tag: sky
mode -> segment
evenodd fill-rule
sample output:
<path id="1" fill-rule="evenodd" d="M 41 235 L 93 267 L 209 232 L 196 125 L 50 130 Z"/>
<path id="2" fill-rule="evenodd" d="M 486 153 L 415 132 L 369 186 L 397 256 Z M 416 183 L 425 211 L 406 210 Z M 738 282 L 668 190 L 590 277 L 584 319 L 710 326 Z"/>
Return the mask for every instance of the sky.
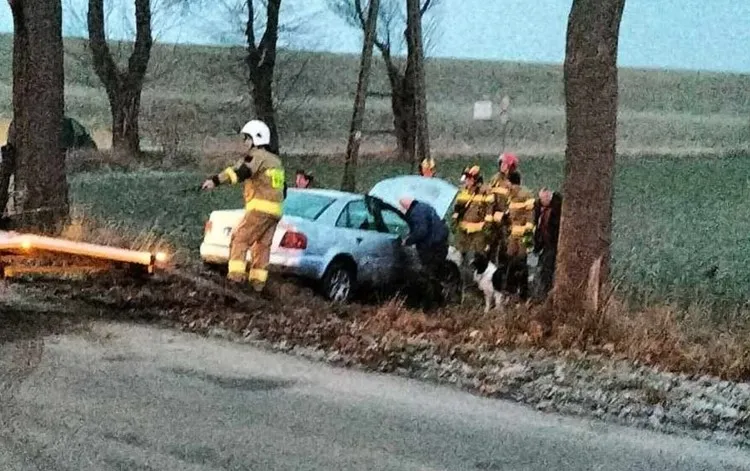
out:
<path id="1" fill-rule="evenodd" d="M 750 3 L 736 0 L 627 0 L 620 33 L 619 66 L 631 67 L 683 69 L 750 73 Z M 430 56 L 512 61 L 559 63 L 563 62 L 567 18 L 572 0 L 442 0 L 434 13 L 439 29 L 434 38 Z M 290 8 L 282 9 L 282 18 L 306 16 L 304 38 L 296 42 L 295 47 L 336 52 L 359 53 L 361 46 L 361 34 L 329 11 L 324 0 L 286 0 Z M 218 42 L 223 29 L 229 36 L 241 26 L 241 17 L 229 15 L 226 10 L 217 8 L 221 0 L 209 2 L 212 6 L 189 19 L 177 21 L 162 14 L 158 19 L 159 39 L 164 42 L 179 42 L 209 44 Z M 85 13 L 80 0 L 63 0 L 66 33 L 80 32 L 82 25 L 74 13 Z M 110 36 L 121 37 L 127 33 L 127 22 L 133 23 L 125 7 L 112 11 L 108 25 Z M 12 21 L 7 1 L 0 1 L 0 31 L 12 32 Z M 305 7 L 305 12 L 290 9 L 294 2 Z M 132 0 L 109 0 L 114 2 L 132 6 Z"/>

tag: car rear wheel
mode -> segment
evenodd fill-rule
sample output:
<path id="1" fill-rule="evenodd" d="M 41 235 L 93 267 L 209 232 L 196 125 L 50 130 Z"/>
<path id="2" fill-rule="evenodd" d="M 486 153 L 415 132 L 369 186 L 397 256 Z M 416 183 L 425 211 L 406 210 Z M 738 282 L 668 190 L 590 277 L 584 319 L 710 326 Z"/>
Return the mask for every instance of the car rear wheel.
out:
<path id="1" fill-rule="evenodd" d="M 341 260 L 338 260 L 331 263 L 327 269 L 322 279 L 322 292 L 327 299 L 334 302 L 343 303 L 350 301 L 354 295 L 355 287 L 355 270 L 351 265 Z"/>

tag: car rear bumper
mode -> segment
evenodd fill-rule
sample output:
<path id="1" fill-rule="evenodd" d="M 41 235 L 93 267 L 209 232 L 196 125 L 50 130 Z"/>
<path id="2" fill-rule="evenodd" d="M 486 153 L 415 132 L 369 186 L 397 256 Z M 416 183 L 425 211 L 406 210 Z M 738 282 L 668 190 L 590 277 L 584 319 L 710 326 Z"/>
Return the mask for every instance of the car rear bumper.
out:
<path id="1" fill-rule="evenodd" d="M 271 252 L 269 266 L 269 270 L 275 272 L 286 274 L 317 280 L 322 272 L 322 261 L 312 257 L 302 257 L 299 251 L 285 251 L 281 250 Z M 207 263 L 218 264 L 227 264 L 229 256 L 229 248 L 221 245 L 202 243 L 200 247 L 200 255 L 202 260 Z M 249 262 L 251 257 L 248 251 L 247 259 Z"/>

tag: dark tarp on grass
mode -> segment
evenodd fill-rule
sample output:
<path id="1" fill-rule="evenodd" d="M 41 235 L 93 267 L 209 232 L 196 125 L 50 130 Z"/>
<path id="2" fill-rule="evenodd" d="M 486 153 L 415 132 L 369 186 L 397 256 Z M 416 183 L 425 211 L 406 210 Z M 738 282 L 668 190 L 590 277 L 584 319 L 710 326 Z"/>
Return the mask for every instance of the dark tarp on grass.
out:
<path id="1" fill-rule="evenodd" d="M 63 145 L 66 150 L 75 149 L 89 149 L 96 150 L 97 146 L 89 132 L 81 123 L 74 119 L 66 116 L 63 121 L 62 136 Z"/>
<path id="2" fill-rule="evenodd" d="M 65 150 L 82 149 L 89 149 L 96 150 L 97 146 L 90 133 L 80 122 L 70 117 L 64 117 L 63 119 L 61 136 L 62 144 Z M 12 143 L 14 134 L 13 123 L 11 120 L 8 133 L 8 143 Z"/>

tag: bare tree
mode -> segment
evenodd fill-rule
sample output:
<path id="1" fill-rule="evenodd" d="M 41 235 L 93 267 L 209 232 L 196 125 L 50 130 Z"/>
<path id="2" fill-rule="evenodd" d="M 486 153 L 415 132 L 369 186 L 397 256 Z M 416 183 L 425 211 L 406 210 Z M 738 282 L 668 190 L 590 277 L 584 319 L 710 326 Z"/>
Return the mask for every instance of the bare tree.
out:
<path id="1" fill-rule="evenodd" d="M 13 65 L 13 127 L 8 138 L 15 152 L 15 184 L 17 195 L 17 226 L 44 231 L 51 230 L 68 215 L 68 187 L 65 169 L 65 156 L 61 141 L 64 106 L 64 80 L 62 26 L 62 9 L 60 0 L 9 0 L 14 22 Z"/>
<path id="2" fill-rule="evenodd" d="M 150 58 L 153 43 L 151 17 L 151 0 L 135 0 L 135 25 L 136 31 L 133 51 L 124 68 L 118 66 L 108 44 L 105 29 L 105 15 L 104 0 L 89 0 L 87 20 L 89 37 L 89 46 L 91 50 L 94 70 L 104 86 L 109 100 L 112 117 L 112 149 L 128 152 L 133 155 L 140 154 L 139 116 L 142 90 Z"/>
<path id="3" fill-rule="evenodd" d="M 407 17 L 403 0 L 385 0 L 380 2 L 377 34 L 375 45 L 380 52 L 384 62 L 391 90 L 391 104 L 394 128 L 400 158 L 406 161 L 414 162 L 415 158 L 415 90 L 413 80 L 414 75 L 411 69 L 414 63 L 408 55 L 408 46 L 406 60 L 401 60 L 396 56 L 400 51 L 400 39 L 406 43 Z M 328 0 L 332 10 L 352 26 L 364 30 L 366 24 L 364 10 L 367 0 Z M 419 9 L 421 19 L 426 20 L 429 12 L 439 4 L 439 0 L 422 0 Z M 429 36 L 436 30 L 436 22 L 427 20 L 422 37 Z M 429 48 L 429 42 L 426 37 L 425 42 Z"/>
<path id="4" fill-rule="evenodd" d="M 426 105 L 426 87 L 424 65 L 424 56 L 422 26 L 422 12 L 420 6 L 420 0 L 407 0 L 407 25 L 408 59 L 410 63 L 414 93 L 414 120 L 416 132 L 416 158 L 412 159 L 412 171 L 416 165 L 418 160 L 430 157 L 430 149 L 428 127 L 428 121 Z"/>
<path id="5" fill-rule="evenodd" d="M 313 56 L 298 47 L 308 48 L 315 42 L 317 32 L 310 27 L 308 18 L 317 14 L 317 8 L 312 8 L 303 1 L 287 1 L 280 7 L 277 40 L 277 55 L 275 61 L 272 89 L 274 110 L 278 113 L 294 111 L 307 103 L 311 96 L 312 86 L 305 84 L 304 76 L 309 63 L 313 60 Z M 247 43 L 246 31 L 248 25 L 247 20 L 237 22 L 237 19 L 248 18 L 248 0 L 214 0 L 213 11 L 217 19 L 205 24 L 206 32 L 219 43 L 231 45 Z M 234 67 L 228 72 L 237 78 L 243 85 L 250 84 L 250 91 L 254 88 L 250 80 L 250 74 L 255 71 L 247 67 L 247 48 L 232 48 L 227 49 L 231 61 L 237 63 L 240 67 Z M 268 2 L 264 0 L 254 0 L 254 18 L 253 25 L 256 37 L 262 37 L 266 28 Z"/>
<path id="6" fill-rule="evenodd" d="M 104 20 L 106 26 L 107 40 L 114 62 L 124 68 L 133 52 L 136 31 L 134 20 L 134 2 L 130 0 L 104 0 Z M 152 0 L 150 4 L 152 40 L 154 45 L 160 42 L 161 35 L 180 26 L 184 19 L 196 13 L 191 10 L 193 6 L 203 7 L 202 0 Z M 144 84 L 167 77 L 175 71 L 177 63 L 183 58 L 177 43 L 169 46 L 162 43 L 161 47 L 152 47 L 147 73 L 144 79 Z M 63 0 L 64 18 L 64 35 L 76 37 L 88 37 L 88 0 Z M 80 43 L 65 43 L 65 59 L 74 60 L 79 69 L 88 72 L 94 69 L 93 58 L 86 39 L 82 48 Z M 83 73 L 78 79 L 87 81 L 86 85 L 94 87 L 99 85 L 101 81 L 95 78 L 96 83 L 90 82 L 88 73 Z M 113 33 L 115 24 L 118 34 Z"/>
<path id="7" fill-rule="evenodd" d="M 247 22 L 245 31 L 247 43 L 246 65 L 249 73 L 249 83 L 257 116 L 267 124 L 271 131 L 271 138 L 270 149 L 275 153 L 279 153 L 279 140 L 273 89 L 273 83 L 277 52 L 277 46 L 279 34 L 279 19 L 281 4 L 281 0 L 267 0 L 266 5 L 265 26 L 259 41 L 256 42 L 255 24 L 256 20 L 256 11 L 253 0 L 247 0 Z"/>
<path id="8" fill-rule="evenodd" d="M 377 25 L 379 6 L 379 0 L 370 0 L 364 34 L 362 54 L 353 112 L 345 162 L 342 186 L 342 191 L 356 192 L 356 178 L 358 153 L 361 140 L 361 129 L 365 111 L 367 91 L 368 86 Z"/>
<path id="9" fill-rule="evenodd" d="M 625 0 L 573 0 L 568 22 L 564 74 L 567 138 L 563 206 L 554 299 L 555 306 L 571 313 L 582 313 L 587 285 L 593 284 L 595 292 L 607 280 L 610 255 L 618 98 L 617 56 L 619 31 Z M 596 279 L 588 280 L 590 271 Z"/>

